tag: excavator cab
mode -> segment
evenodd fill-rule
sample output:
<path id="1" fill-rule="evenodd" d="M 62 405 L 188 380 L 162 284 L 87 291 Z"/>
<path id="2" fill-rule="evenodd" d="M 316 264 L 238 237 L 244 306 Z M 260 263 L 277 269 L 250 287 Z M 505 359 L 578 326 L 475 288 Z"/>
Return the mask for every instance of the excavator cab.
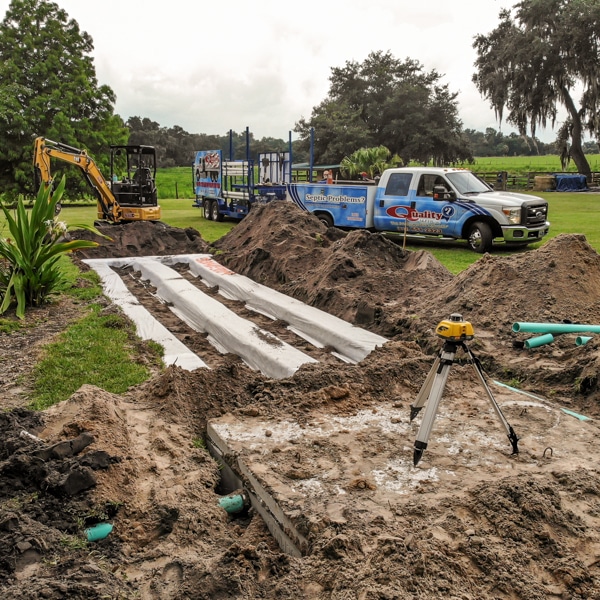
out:
<path id="1" fill-rule="evenodd" d="M 52 159 L 63 161 L 78 167 L 96 194 L 98 202 L 98 220 L 116 223 L 147 220 L 158 221 L 161 217 L 161 209 L 158 204 L 155 180 L 156 170 L 156 157 L 155 148 L 148 146 L 111 146 L 111 174 L 109 180 L 105 179 L 94 160 L 83 150 L 39 136 L 34 143 L 34 169 L 37 185 L 42 184 L 47 187 L 52 187 L 54 182 L 52 175 L 51 164 Z M 123 172 L 122 177 L 119 181 L 118 172 Z"/>
<path id="2" fill-rule="evenodd" d="M 153 207 L 158 207 L 156 183 L 156 152 L 154 147 L 141 145 L 111 145 L 110 184 L 113 195 L 121 207 L 134 207 L 138 206 Z"/>

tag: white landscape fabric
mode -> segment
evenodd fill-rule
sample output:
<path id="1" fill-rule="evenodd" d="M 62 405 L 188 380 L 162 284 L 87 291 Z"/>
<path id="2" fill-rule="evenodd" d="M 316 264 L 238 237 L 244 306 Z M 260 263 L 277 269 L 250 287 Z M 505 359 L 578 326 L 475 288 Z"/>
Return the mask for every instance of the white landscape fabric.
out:
<path id="1" fill-rule="evenodd" d="M 332 347 L 335 355 L 347 362 L 356 363 L 364 359 L 371 351 L 387 342 L 386 338 L 372 333 L 235 273 L 218 263 L 209 255 L 186 255 L 137 257 L 85 260 L 87 264 L 99 273 L 103 281 L 105 293 L 118 304 L 135 323 L 139 334 L 144 339 L 153 339 L 164 346 L 167 364 L 175 363 L 190 370 L 206 364 L 196 357 L 200 364 L 196 366 L 191 351 L 181 344 L 141 306 L 112 268 L 131 267 L 156 288 L 156 296 L 169 304 L 170 310 L 196 331 L 207 333 L 209 341 L 221 352 L 231 352 L 241 357 L 247 365 L 270 377 L 281 378 L 290 376 L 303 364 L 317 361 L 249 321 L 238 316 L 213 297 L 204 293 L 168 265 L 188 264 L 191 273 L 201 278 L 208 287 L 218 286 L 219 293 L 225 297 L 244 302 L 249 309 L 286 322 L 290 330 L 317 347 Z"/>
<path id="2" fill-rule="evenodd" d="M 129 291 L 119 275 L 111 268 L 109 259 L 88 259 L 83 261 L 96 271 L 101 278 L 104 292 L 116 305 L 120 306 L 123 311 L 135 324 L 137 333 L 142 340 L 154 340 L 164 348 L 164 362 L 168 365 L 175 364 L 186 370 L 193 370 L 207 366 L 196 354 L 192 352 L 149 313 Z"/>
<path id="3" fill-rule="evenodd" d="M 171 304 L 170 309 L 195 330 L 208 333 L 217 343 L 217 347 L 222 347 L 227 351 L 238 355 L 252 368 L 260 371 L 269 377 L 282 378 L 290 376 L 303 364 L 318 361 L 280 340 L 269 332 L 260 329 L 253 323 L 240 317 L 209 295 L 204 293 L 168 266 L 154 259 L 139 258 L 132 262 L 132 268 L 140 271 L 143 279 L 148 279 L 156 288 L 157 295 Z"/>
<path id="4" fill-rule="evenodd" d="M 174 270 L 161 262 L 165 257 L 132 257 L 130 258 L 98 259 L 87 261 L 95 271 L 103 262 L 103 267 L 114 273 L 111 268 L 130 266 L 136 271 L 141 272 L 142 279 L 148 280 L 156 289 L 156 295 L 169 304 L 170 310 L 195 330 L 208 334 L 210 342 L 222 352 L 231 352 L 241 357 L 248 366 L 274 378 L 282 378 L 290 376 L 303 364 L 317 361 L 280 340 L 269 332 L 260 329 L 254 324 L 238 316 L 219 302 L 190 283 Z M 110 277 L 111 285 L 109 290 L 105 285 L 105 291 L 111 298 L 116 286 Z M 130 317 L 143 328 L 150 315 L 147 312 L 143 317 L 144 324 L 138 322 L 135 316 Z"/>
<path id="5" fill-rule="evenodd" d="M 288 323 L 291 329 L 309 341 L 316 341 L 321 345 L 335 348 L 336 353 L 350 362 L 356 363 L 361 361 L 378 346 L 382 346 L 387 342 L 386 338 L 355 326 L 337 317 L 255 282 L 247 277 L 235 273 L 225 268 L 214 260 L 210 255 L 187 255 L 186 259 L 192 273 L 201 277 L 209 286 L 219 286 L 219 292 L 237 300 L 244 301 L 247 307 Z"/>

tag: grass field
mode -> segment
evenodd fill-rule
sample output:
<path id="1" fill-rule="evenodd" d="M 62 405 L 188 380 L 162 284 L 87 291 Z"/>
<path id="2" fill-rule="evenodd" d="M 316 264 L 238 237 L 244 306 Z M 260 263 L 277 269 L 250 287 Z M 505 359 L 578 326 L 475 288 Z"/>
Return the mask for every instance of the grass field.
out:
<path id="1" fill-rule="evenodd" d="M 190 164 L 190 167 L 177 167 L 166 169 L 158 169 L 156 181 L 159 196 L 159 200 L 168 199 L 182 199 L 186 198 L 193 199 L 194 195 L 192 168 Z"/>
<path id="2" fill-rule="evenodd" d="M 474 171 L 491 172 L 507 171 L 510 174 L 520 174 L 528 172 L 546 172 L 550 173 L 563 171 L 561 166 L 559 157 L 556 155 L 546 155 L 542 156 L 493 157 L 484 157 L 476 158 L 475 164 L 469 167 Z M 596 172 L 600 171 L 600 154 L 586 155 L 588 161 L 592 172 Z M 572 161 L 566 170 L 570 172 L 578 172 Z"/>
<path id="3" fill-rule="evenodd" d="M 562 233 L 577 233 L 584 234 L 591 246 L 600 252 L 600 194 L 586 193 L 539 192 L 535 193 L 549 201 L 550 234 L 542 241 L 529 247 L 538 247 L 547 240 Z M 173 226 L 183 228 L 192 227 L 198 230 L 206 241 L 212 242 L 219 238 L 235 226 L 235 222 L 226 222 L 220 223 L 209 221 L 203 218 L 201 210 L 192 206 L 192 201 L 188 199 L 168 199 L 161 202 L 163 221 Z M 406 246 L 410 250 L 424 249 L 428 250 L 453 273 L 457 273 L 465 269 L 478 259 L 479 255 L 467 249 L 464 242 L 441 243 L 426 240 L 417 242 L 409 242 Z M 96 217 L 96 209 L 92 206 L 64 207 L 60 217 L 71 225 L 79 223 L 92 224 Z M 494 251 L 495 255 L 507 256 L 519 252 L 527 252 L 529 249 L 508 251 L 498 249 Z"/>
<path id="4" fill-rule="evenodd" d="M 235 226 L 235 222 L 217 223 L 203 219 L 201 210 L 193 205 L 192 166 L 158 170 L 157 181 L 164 222 L 180 228 L 195 227 L 206 241 L 213 242 Z M 544 241 L 529 247 L 534 248 L 561 233 L 583 233 L 591 245 L 600 253 L 600 193 L 534 192 L 539 196 L 546 198 L 550 203 L 549 218 L 551 223 L 550 234 Z M 459 242 L 444 244 L 432 241 L 407 242 L 408 249 L 427 249 L 454 273 L 461 272 L 480 257 L 466 248 L 465 243 Z M 541 157 L 487 158 L 479 160 L 472 169 L 493 171 L 506 170 L 510 172 L 520 169 L 550 172 L 559 168 L 558 157 Z M 70 224 L 92 224 L 96 218 L 96 205 L 64 205 L 61 218 Z M 588 155 L 592 169 L 600 169 L 600 155 Z M 529 250 L 512 251 L 508 252 L 498 249 L 494 254 L 507 255 Z M 6 235 L 3 229 L 3 218 L 0 217 L 0 235 Z"/>

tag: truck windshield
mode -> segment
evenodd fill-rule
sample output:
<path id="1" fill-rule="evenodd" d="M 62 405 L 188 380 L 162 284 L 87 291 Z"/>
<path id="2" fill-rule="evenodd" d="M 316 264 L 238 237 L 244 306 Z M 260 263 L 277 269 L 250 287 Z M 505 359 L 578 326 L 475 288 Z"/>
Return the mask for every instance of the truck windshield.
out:
<path id="1" fill-rule="evenodd" d="M 446 175 L 448 179 L 460 194 L 483 193 L 492 191 L 492 188 L 472 173 L 467 171 L 461 172 L 449 173 Z"/>

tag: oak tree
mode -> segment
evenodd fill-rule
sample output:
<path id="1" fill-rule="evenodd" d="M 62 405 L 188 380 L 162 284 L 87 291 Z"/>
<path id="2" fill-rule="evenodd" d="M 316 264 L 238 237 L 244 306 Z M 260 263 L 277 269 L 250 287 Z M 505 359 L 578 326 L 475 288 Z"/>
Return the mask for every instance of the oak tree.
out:
<path id="1" fill-rule="evenodd" d="M 564 140 L 571 138 L 568 152 L 581 174 L 590 175 L 590 168 L 582 147 L 582 139 L 585 129 L 592 134 L 600 133 L 600 3 L 596 0 L 521 0 L 512 10 L 504 9 L 499 12 L 499 25 L 490 33 L 476 36 L 473 46 L 477 50 L 476 69 L 473 80 L 481 94 L 490 102 L 501 122 L 506 111 L 506 120 L 516 126 L 523 136 L 529 130 L 534 138 L 537 127 L 555 126 L 560 105 L 566 109 L 568 117 L 561 127 L 560 137 Z M 579 99 L 574 95 L 581 89 Z"/>
<path id="2" fill-rule="evenodd" d="M 462 122 L 458 119 L 457 94 L 450 91 L 447 84 L 441 84 L 441 75 L 435 70 L 427 72 L 418 61 L 407 59 L 402 61 L 395 58 L 388 52 L 372 52 L 362 63 L 348 61 L 344 67 L 331 68 L 330 87 L 327 98 L 314 108 L 310 119 L 299 119 L 295 128 L 304 142 L 308 143 L 310 129 L 315 128 L 314 142 L 315 160 L 326 163 L 337 162 L 360 148 L 384 146 L 407 163 L 413 159 L 424 164 L 433 161 L 436 165 L 471 159 L 468 143 L 462 135 Z"/>

